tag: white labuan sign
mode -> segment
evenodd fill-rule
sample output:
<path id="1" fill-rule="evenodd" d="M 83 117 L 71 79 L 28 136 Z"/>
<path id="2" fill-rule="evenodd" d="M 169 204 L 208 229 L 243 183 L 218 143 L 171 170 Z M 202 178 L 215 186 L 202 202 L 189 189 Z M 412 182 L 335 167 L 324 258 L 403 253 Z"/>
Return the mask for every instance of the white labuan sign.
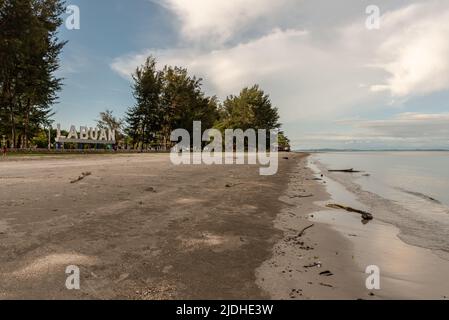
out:
<path id="1" fill-rule="evenodd" d="M 57 136 L 55 141 L 59 143 L 79 143 L 102 144 L 116 144 L 115 130 L 98 128 L 94 128 L 85 126 L 81 126 L 79 132 L 75 129 L 77 128 L 73 125 L 71 126 L 69 132 L 67 136 L 62 136 L 60 124 L 57 124 Z"/>

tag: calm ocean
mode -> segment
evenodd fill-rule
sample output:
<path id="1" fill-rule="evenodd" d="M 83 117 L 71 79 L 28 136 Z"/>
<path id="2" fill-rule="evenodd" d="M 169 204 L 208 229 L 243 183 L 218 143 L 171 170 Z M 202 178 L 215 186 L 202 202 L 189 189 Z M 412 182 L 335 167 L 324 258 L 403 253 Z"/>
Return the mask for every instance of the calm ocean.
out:
<path id="1" fill-rule="evenodd" d="M 442 257 L 449 259 L 449 152 L 331 152 L 313 154 L 309 161 L 323 173 L 353 193 L 362 204 L 369 208 L 377 219 L 396 225 L 401 231 L 400 237 L 408 243 L 435 250 L 440 253 Z M 359 173 L 328 173 L 326 169 L 350 169 L 363 171 Z"/>

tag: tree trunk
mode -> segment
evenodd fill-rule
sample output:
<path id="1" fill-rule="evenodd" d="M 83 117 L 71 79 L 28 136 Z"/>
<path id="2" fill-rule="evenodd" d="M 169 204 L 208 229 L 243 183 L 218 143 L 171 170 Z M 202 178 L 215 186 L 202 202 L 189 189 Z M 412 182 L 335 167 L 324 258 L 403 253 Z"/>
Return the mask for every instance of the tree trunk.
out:
<path id="1" fill-rule="evenodd" d="M 16 137 L 15 122 L 14 111 L 12 107 L 12 105 L 10 105 L 10 110 L 11 128 L 11 148 L 15 148 L 16 142 Z"/>
<path id="2" fill-rule="evenodd" d="M 13 98 L 11 92 L 10 83 L 7 81 L 4 86 L 3 91 L 3 95 L 8 98 L 7 99 L 8 103 L 8 107 L 10 114 L 11 135 L 11 142 L 10 146 L 13 150 L 16 144 L 16 130 L 15 126 L 14 107 L 14 103 Z"/>
<path id="3" fill-rule="evenodd" d="M 28 99 L 25 110 L 25 120 L 24 125 L 23 146 L 24 148 L 28 148 L 28 140 L 29 122 L 30 100 L 28 97 Z"/>

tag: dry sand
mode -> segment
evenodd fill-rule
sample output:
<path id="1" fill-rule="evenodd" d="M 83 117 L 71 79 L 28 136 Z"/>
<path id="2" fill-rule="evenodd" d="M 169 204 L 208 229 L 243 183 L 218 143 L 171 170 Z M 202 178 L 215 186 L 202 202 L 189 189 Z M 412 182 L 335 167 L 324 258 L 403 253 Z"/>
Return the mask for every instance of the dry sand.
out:
<path id="1" fill-rule="evenodd" d="M 173 166 L 167 154 L 137 154 L 133 155 L 100 155 L 18 158 L 0 162 L 0 298 L 89 299 L 123 298 L 128 299 L 195 299 L 230 298 L 239 299 L 270 298 L 269 294 L 257 286 L 255 271 L 264 261 L 270 258 L 273 245 L 283 233 L 273 227 L 273 222 L 284 204 L 278 200 L 286 188 L 290 171 L 302 155 L 292 155 L 290 160 L 281 159 L 279 173 L 274 176 L 264 177 L 259 175 L 259 166 L 238 165 L 232 166 Z M 81 290 L 67 290 L 65 268 L 69 265 L 78 265 L 81 270 Z M 71 184 L 84 172 L 92 173 L 77 182 Z"/>

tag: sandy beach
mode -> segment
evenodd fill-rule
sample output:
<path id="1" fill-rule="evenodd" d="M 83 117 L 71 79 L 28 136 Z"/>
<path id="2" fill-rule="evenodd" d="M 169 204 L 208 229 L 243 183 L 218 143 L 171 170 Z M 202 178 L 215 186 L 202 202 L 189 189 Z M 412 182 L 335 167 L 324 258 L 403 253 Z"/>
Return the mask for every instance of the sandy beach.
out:
<path id="1" fill-rule="evenodd" d="M 167 154 L 45 156 L 28 158 L 11 158 L 0 163 L 0 299 L 320 299 L 443 298 L 448 286 L 435 275 L 449 270 L 447 262 L 427 250 L 391 240 L 398 238 L 392 226 L 374 220 L 361 229 L 360 219 L 350 213 L 335 211 L 326 216 L 321 205 L 331 198 L 325 186 L 331 181 L 310 169 L 307 154 L 280 154 L 279 173 L 274 176 L 260 176 L 258 165 L 208 166 L 173 166 Z M 392 265 L 387 271 L 385 289 L 377 292 L 365 288 L 365 266 L 379 262 L 379 256 Z M 69 265 L 79 266 L 81 271 L 81 290 L 67 290 L 65 268 Z M 412 258 L 418 263 L 407 269 L 407 276 L 394 277 L 410 263 Z M 388 250 L 381 250 L 386 240 L 392 243 Z"/>
<path id="2" fill-rule="evenodd" d="M 256 283 L 255 269 L 270 257 L 273 245 L 283 234 L 273 227 L 273 222 L 283 205 L 278 199 L 287 187 L 288 176 L 300 155 L 281 161 L 278 175 L 266 177 L 259 176 L 259 166 L 173 166 L 167 154 L 138 154 L 134 155 L 103 155 L 19 158 L 13 157 L 0 163 L 0 298 L 89 299 L 123 298 L 128 299 L 240 299 L 269 298 L 269 294 L 260 289 Z M 65 267 L 72 264 L 81 267 L 81 290 L 68 291 L 65 287 Z M 92 173 L 80 181 L 73 183 L 83 172 Z"/>

